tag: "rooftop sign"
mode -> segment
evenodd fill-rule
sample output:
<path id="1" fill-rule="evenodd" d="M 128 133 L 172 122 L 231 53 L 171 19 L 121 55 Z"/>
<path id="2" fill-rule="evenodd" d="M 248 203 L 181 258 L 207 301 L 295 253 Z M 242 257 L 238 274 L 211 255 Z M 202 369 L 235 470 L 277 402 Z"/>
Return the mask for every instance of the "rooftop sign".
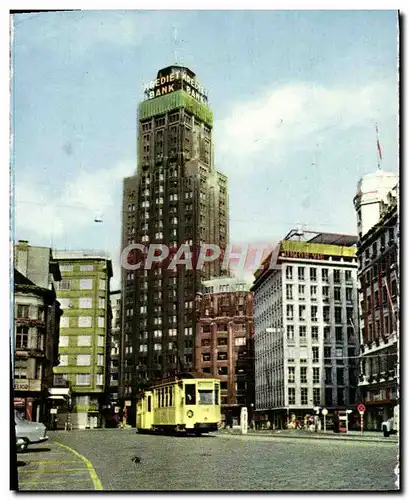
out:
<path id="1" fill-rule="evenodd" d="M 144 91 L 145 99 L 148 100 L 168 94 L 178 90 L 183 90 L 195 99 L 203 104 L 207 105 L 208 101 L 207 92 L 199 82 L 198 80 L 188 74 L 186 70 L 182 69 L 170 68 L 169 72 L 156 79 L 144 85 Z"/>

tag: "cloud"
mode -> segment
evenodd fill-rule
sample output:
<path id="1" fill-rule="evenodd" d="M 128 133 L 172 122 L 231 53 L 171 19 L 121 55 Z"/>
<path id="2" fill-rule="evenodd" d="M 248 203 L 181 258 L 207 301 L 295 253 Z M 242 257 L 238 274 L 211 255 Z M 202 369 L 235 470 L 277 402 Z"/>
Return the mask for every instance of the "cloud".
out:
<path id="1" fill-rule="evenodd" d="M 61 186 L 61 189 L 57 190 L 50 186 L 37 184 L 32 179 L 27 177 L 15 185 L 15 226 L 20 235 L 27 233 L 42 239 L 57 239 L 71 232 L 76 232 L 94 224 L 94 218 L 108 210 L 112 212 L 117 210 L 114 197 L 116 190 L 120 190 L 123 178 L 135 172 L 135 165 L 131 162 L 121 162 L 113 168 L 96 171 L 81 171 L 76 178 L 72 181 Z"/>
<path id="2" fill-rule="evenodd" d="M 392 81 L 369 82 L 366 86 L 334 87 L 327 87 L 310 83 L 290 84 L 264 91 L 257 98 L 233 105 L 225 118 L 215 123 L 215 137 L 218 147 L 217 154 L 219 163 L 236 175 L 253 172 L 248 163 L 263 155 L 264 161 L 256 166 L 259 171 L 273 160 L 296 152 L 315 149 L 318 143 L 334 133 L 346 131 L 352 127 L 371 126 L 377 121 L 397 115 L 396 84 Z"/>

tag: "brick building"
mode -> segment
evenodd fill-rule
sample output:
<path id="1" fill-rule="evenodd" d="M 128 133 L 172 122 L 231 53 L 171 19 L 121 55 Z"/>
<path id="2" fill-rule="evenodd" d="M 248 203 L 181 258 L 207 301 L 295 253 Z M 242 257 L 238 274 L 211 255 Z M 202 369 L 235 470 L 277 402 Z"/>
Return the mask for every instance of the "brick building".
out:
<path id="1" fill-rule="evenodd" d="M 234 278 L 221 278 L 203 282 L 203 295 L 197 302 L 199 319 L 196 326 L 196 370 L 221 378 L 221 386 L 222 418 L 228 420 L 232 418 L 238 421 L 241 407 L 246 406 L 250 413 L 254 403 L 253 327 L 253 301 L 249 284 Z"/>

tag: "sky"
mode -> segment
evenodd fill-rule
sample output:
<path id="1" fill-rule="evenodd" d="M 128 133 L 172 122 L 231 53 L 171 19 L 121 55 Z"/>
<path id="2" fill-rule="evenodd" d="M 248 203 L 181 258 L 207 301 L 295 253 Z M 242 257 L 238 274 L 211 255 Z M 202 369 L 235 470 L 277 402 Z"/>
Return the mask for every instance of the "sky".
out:
<path id="1" fill-rule="evenodd" d="M 143 96 L 143 84 L 155 78 L 158 70 L 176 62 L 192 69 L 207 90 L 214 117 L 213 137 L 215 168 L 229 177 L 230 242 L 274 244 L 298 224 L 310 230 L 357 234 L 353 200 L 359 178 L 377 169 L 376 122 L 383 154 L 382 169 L 398 172 L 398 128 L 397 11 L 86 11 L 14 15 L 13 23 L 11 100 L 12 140 L 11 160 L 14 195 L 14 239 L 61 249 L 102 249 L 112 254 L 114 271 L 113 287 L 119 287 L 122 179 L 136 172 L 137 107 Z M 95 217 L 102 217 L 103 224 L 94 223 Z"/>

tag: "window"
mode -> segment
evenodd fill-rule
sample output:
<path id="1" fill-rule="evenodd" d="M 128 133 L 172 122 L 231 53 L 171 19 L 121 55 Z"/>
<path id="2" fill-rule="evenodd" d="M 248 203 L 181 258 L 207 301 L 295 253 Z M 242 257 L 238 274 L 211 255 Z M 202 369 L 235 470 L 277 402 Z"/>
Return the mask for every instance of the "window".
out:
<path id="1" fill-rule="evenodd" d="M 313 322 L 317 322 L 318 320 L 318 307 L 316 306 L 311 306 L 311 321 Z"/>
<path id="2" fill-rule="evenodd" d="M 334 287 L 334 300 L 337 301 L 341 301 L 341 287 Z"/>
<path id="3" fill-rule="evenodd" d="M 87 347 L 92 345 L 91 342 L 91 336 L 85 336 L 81 335 L 77 337 L 77 346 L 82 347 Z"/>
<path id="4" fill-rule="evenodd" d="M 20 318 L 29 318 L 29 312 L 30 306 L 28 305 L 18 305 L 17 308 L 17 317 Z M 61 307 L 63 307 L 62 304 L 61 305 Z M 61 300 L 59 300 L 60 302 L 61 303 Z"/>
<path id="5" fill-rule="evenodd" d="M 333 405 L 333 401 L 332 388 L 326 388 L 325 391 L 325 404 L 327 407 Z"/>
<path id="6" fill-rule="evenodd" d="M 211 360 L 211 354 L 209 353 L 202 353 L 202 361 L 207 362 Z"/>
<path id="7" fill-rule="evenodd" d="M 317 326 L 312 326 L 311 329 L 311 337 L 313 341 L 318 341 L 319 339 L 319 327 Z"/>
<path id="8" fill-rule="evenodd" d="M 196 403 L 196 385 L 194 384 L 186 384 L 185 387 L 185 405 L 195 405 Z"/>
<path id="9" fill-rule="evenodd" d="M 68 347 L 69 343 L 69 337 L 67 336 L 60 336 L 59 339 L 59 346 L 62 347 Z"/>
<path id="10" fill-rule="evenodd" d="M 78 317 L 78 327 L 92 327 L 92 317 L 90 316 L 82 316 Z"/>
<path id="11" fill-rule="evenodd" d="M 287 305 L 287 318 L 288 320 L 292 320 L 293 318 L 294 311 L 293 310 L 293 306 L 291 305 Z"/>
<path id="12" fill-rule="evenodd" d="M 212 390 L 203 390 L 199 389 L 198 394 L 199 392 L 199 404 L 202 405 L 210 405 L 214 404 L 214 391 Z"/>
<path id="13" fill-rule="evenodd" d="M 76 365 L 79 366 L 89 366 L 90 364 L 90 355 L 86 354 L 78 354 L 77 357 Z"/>
<path id="14" fill-rule="evenodd" d="M 92 271 L 94 270 L 94 266 L 92 265 L 81 265 L 80 267 L 80 271 Z"/>
<path id="15" fill-rule="evenodd" d="M 300 339 L 306 339 L 306 336 L 307 330 L 306 326 L 302 326 L 304 325 L 300 326 L 299 327 L 299 335 Z"/>
<path id="16" fill-rule="evenodd" d="M 339 343 L 343 343 L 343 327 L 341 326 L 336 326 L 335 329 L 336 342 Z"/>
<path id="17" fill-rule="evenodd" d="M 190 336 L 193 335 L 193 328 L 191 327 L 185 327 L 185 328 L 184 332 L 186 336 Z"/>
<path id="18" fill-rule="evenodd" d="M 217 356 L 217 360 L 220 361 L 224 361 L 228 359 L 228 357 L 227 352 L 218 352 Z"/>
<path id="19" fill-rule="evenodd" d="M 292 388 L 288 388 L 288 404 L 291 405 L 295 405 L 295 388 L 291 387 Z"/>
<path id="20" fill-rule="evenodd" d="M 69 328 L 69 320 L 70 318 L 66 316 L 62 316 L 61 318 L 60 316 L 60 328 Z"/>
<path id="21" fill-rule="evenodd" d="M 286 269 L 286 278 L 288 279 L 292 279 L 293 277 L 293 267 L 291 266 L 287 266 Z"/>
<path id="22" fill-rule="evenodd" d="M 317 347 L 312 347 L 312 358 L 313 363 L 315 363 L 319 362 L 319 348 Z"/>
<path id="23" fill-rule="evenodd" d="M 305 314 L 306 310 L 306 306 L 304 305 L 300 305 L 299 308 L 299 320 L 301 321 L 305 321 L 306 319 Z"/>
<path id="24" fill-rule="evenodd" d="M 307 405 L 308 403 L 308 388 L 301 388 L 301 405 Z"/>
<path id="25" fill-rule="evenodd" d="M 96 385 L 103 385 L 103 374 L 96 374 Z"/>
<path id="26" fill-rule="evenodd" d="M 235 345 L 237 346 L 241 346 L 246 345 L 246 337 L 238 337 L 236 338 L 235 339 Z"/>
<path id="27" fill-rule="evenodd" d="M 105 288 L 106 286 L 105 279 L 100 279 L 99 282 L 99 288 L 100 290 L 104 290 L 107 288 Z"/>
<path id="28" fill-rule="evenodd" d="M 287 325 L 287 340 L 294 340 L 294 326 L 292 325 Z"/>
<path id="29" fill-rule="evenodd" d="M 322 289 L 322 295 L 324 299 L 328 299 L 329 297 L 329 286 L 323 286 Z"/>
<path id="30" fill-rule="evenodd" d="M 68 362 L 68 355 L 59 355 L 59 366 L 67 366 Z"/>
<path id="31" fill-rule="evenodd" d="M 305 285 L 298 285 L 298 291 L 299 299 L 301 300 L 305 300 Z"/>
<path id="32" fill-rule="evenodd" d="M 101 309 L 105 309 L 105 298 L 99 298 L 98 301 L 98 308 Z"/>
<path id="33" fill-rule="evenodd" d="M 88 290 L 92 289 L 92 279 L 81 279 L 80 282 L 80 290 Z"/>
<path id="34" fill-rule="evenodd" d="M 300 383 L 308 383 L 307 376 L 307 367 L 300 367 Z M 306 404 L 305 402 L 304 404 Z"/>
<path id="35" fill-rule="evenodd" d="M 329 270 L 324 268 L 324 269 L 321 270 L 322 277 L 322 281 L 324 282 L 328 282 L 329 280 Z"/>
<path id="36" fill-rule="evenodd" d="M 149 347 L 145 344 L 141 344 L 140 347 L 140 352 L 147 352 L 148 349 L 146 348 Z"/>
<path id="37" fill-rule="evenodd" d="M 68 279 L 64 279 L 59 282 L 56 282 L 55 285 L 56 289 L 61 291 L 66 290 L 71 290 L 72 286 L 72 280 Z"/>
<path id="38" fill-rule="evenodd" d="M 226 366 L 222 366 L 224 367 L 219 367 L 218 370 L 218 374 L 221 375 L 228 375 L 228 367 Z"/>
<path id="39" fill-rule="evenodd" d="M 90 374 L 77 374 L 76 377 L 76 385 L 79 386 L 79 385 L 86 386 L 90 385 Z"/>
<path id="40" fill-rule="evenodd" d="M 287 284 L 286 287 L 286 297 L 288 300 L 292 300 L 293 298 L 293 286 L 291 284 Z"/>
<path id="41" fill-rule="evenodd" d="M 315 268 L 310 268 L 310 280 L 313 281 L 317 281 L 317 269 Z"/>
<path id="42" fill-rule="evenodd" d="M 97 365 L 99 366 L 103 366 L 104 364 L 104 355 L 102 354 L 97 354 Z"/>
<path id="43" fill-rule="evenodd" d="M 321 392 L 320 388 L 313 388 L 313 402 L 314 406 L 319 406 L 321 403 Z"/>
<path id="44" fill-rule="evenodd" d="M 154 346 L 154 350 L 157 351 L 161 351 L 162 347 L 161 344 L 157 343 L 155 343 Z"/>
<path id="45" fill-rule="evenodd" d="M 337 385 L 344 385 L 344 368 L 337 368 Z"/>
<path id="46" fill-rule="evenodd" d="M 343 388 L 339 388 L 338 390 L 337 388 L 337 404 L 338 406 L 342 406 L 345 404 L 344 397 L 344 390 Z"/>
<path id="47" fill-rule="evenodd" d="M 59 268 L 60 268 L 60 272 L 72 272 L 73 270 L 73 265 L 60 265 Z"/>
<path id="48" fill-rule="evenodd" d="M 303 267 L 298 267 L 298 279 L 300 280 L 304 280 L 305 278 L 305 268 Z"/>
<path id="49" fill-rule="evenodd" d="M 313 370 L 313 383 L 316 384 L 320 383 L 320 368 L 316 367 L 314 367 Z"/>
<path id="50" fill-rule="evenodd" d="M 317 300 L 317 287 L 316 285 L 312 285 L 311 287 L 310 285 L 310 290 L 311 300 Z"/>
<path id="51" fill-rule="evenodd" d="M 335 322 L 338 323 L 342 323 L 342 308 L 340 307 L 335 307 Z"/>
<path id="52" fill-rule="evenodd" d="M 334 283 L 340 283 L 341 279 L 340 278 L 340 270 L 336 270 L 336 268 L 333 273 L 333 279 Z"/>
<path id="53" fill-rule="evenodd" d="M 288 367 L 288 383 L 295 383 L 295 367 Z"/>
<path id="54" fill-rule="evenodd" d="M 104 328 L 105 324 L 105 320 L 104 316 L 99 316 L 98 319 L 98 327 L 100 328 Z"/>
<path id="55" fill-rule="evenodd" d="M 92 308 L 92 298 L 90 297 L 84 297 L 79 299 L 79 308 Z"/>
<path id="56" fill-rule="evenodd" d="M 325 370 L 325 384 L 328 385 L 332 385 L 332 367 L 326 367 Z"/>
<path id="57" fill-rule="evenodd" d="M 100 335 L 98 335 L 98 338 L 97 343 L 98 347 L 104 347 L 104 336 Z"/>

